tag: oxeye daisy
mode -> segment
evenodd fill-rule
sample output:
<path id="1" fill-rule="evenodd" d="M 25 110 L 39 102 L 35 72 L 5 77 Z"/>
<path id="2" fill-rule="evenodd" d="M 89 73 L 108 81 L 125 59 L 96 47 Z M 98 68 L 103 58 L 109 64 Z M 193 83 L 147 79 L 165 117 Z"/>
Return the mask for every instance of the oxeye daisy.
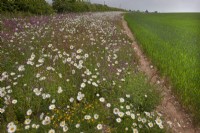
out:
<path id="1" fill-rule="evenodd" d="M 15 122 L 10 122 L 9 124 L 8 122 L 7 129 L 8 133 L 14 133 L 16 131 L 17 127 L 14 123 Z"/>
<path id="2" fill-rule="evenodd" d="M 101 130 L 103 128 L 102 124 L 98 124 L 97 127 L 98 130 Z"/>
<path id="3" fill-rule="evenodd" d="M 55 130 L 53 129 L 51 129 L 47 132 L 50 133 L 55 133 Z"/>

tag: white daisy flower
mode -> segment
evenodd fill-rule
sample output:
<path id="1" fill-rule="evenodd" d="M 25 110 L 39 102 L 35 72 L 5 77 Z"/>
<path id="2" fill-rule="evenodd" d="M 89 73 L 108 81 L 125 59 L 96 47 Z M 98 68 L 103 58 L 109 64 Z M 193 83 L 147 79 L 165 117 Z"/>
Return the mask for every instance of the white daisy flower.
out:
<path id="1" fill-rule="evenodd" d="M 102 97 L 100 98 L 99 99 L 100 102 L 105 102 L 105 98 Z"/>
<path id="2" fill-rule="evenodd" d="M 55 130 L 53 129 L 51 129 L 47 132 L 50 133 L 55 133 Z"/>
<path id="3" fill-rule="evenodd" d="M 25 113 L 29 116 L 32 114 L 32 110 L 30 109 Z"/>
<path id="4" fill-rule="evenodd" d="M 133 132 L 134 133 L 138 133 L 138 130 L 136 128 L 132 128 Z"/>
<path id="5" fill-rule="evenodd" d="M 30 129 L 30 125 L 26 125 L 25 128 L 26 130 Z"/>
<path id="6" fill-rule="evenodd" d="M 110 105 L 112 104 L 108 103 L 105 105 L 109 108 L 112 106 Z"/>
<path id="7" fill-rule="evenodd" d="M 47 125 L 51 123 L 51 120 L 49 116 L 46 116 L 44 120 L 42 122 L 43 125 Z"/>
<path id="8" fill-rule="evenodd" d="M 157 125 L 161 125 L 162 123 L 161 119 L 158 117 L 157 117 L 155 121 Z"/>
<path id="9" fill-rule="evenodd" d="M 135 119 L 135 114 L 132 113 L 131 116 L 132 119 Z"/>
<path id="10" fill-rule="evenodd" d="M 68 100 L 72 103 L 74 100 L 74 98 L 72 97 Z"/>
<path id="11" fill-rule="evenodd" d="M 64 127 L 65 125 L 65 121 L 61 121 L 60 124 L 61 127 Z"/>
<path id="12" fill-rule="evenodd" d="M 116 120 L 119 124 L 121 122 L 121 118 L 117 118 Z"/>
<path id="13" fill-rule="evenodd" d="M 149 122 L 148 125 L 151 129 L 153 127 L 153 123 L 151 122 Z"/>
<path id="14" fill-rule="evenodd" d="M 8 122 L 7 129 L 8 133 L 14 133 L 16 131 L 17 127 L 14 123 L 15 122 L 10 122 L 9 124 Z"/>
<path id="15" fill-rule="evenodd" d="M 0 107 L 0 112 L 2 115 L 5 111 L 5 109 L 1 108 Z"/>
<path id="16" fill-rule="evenodd" d="M 24 123 L 25 124 L 27 125 L 31 123 L 31 118 L 30 120 L 29 118 L 25 120 Z"/>
<path id="17" fill-rule="evenodd" d="M 125 116 L 124 115 L 124 113 L 122 112 L 118 112 L 118 116 L 121 117 Z"/>
<path id="18" fill-rule="evenodd" d="M 63 132 L 67 132 L 68 131 L 68 127 L 65 125 L 63 128 Z"/>
<path id="19" fill-rule="evenodd" d="M 94 119 L 98 119 L 99 117 L 99 115 L 98 114 L 94 114 Z"/>
<path id="20" fill-rule="evenodd" d="M 84 119 L 87 120 L 91 119 L 91 116 L 90 115 L 86 115 L 85 114 Z"/>
<path id="21" fill-rule="evenodd" d="M 78 128 L 80 127 L 80 124 L 76 124 L 75 127 Z"/>
<path id="22" fill-rule="evenodd" d="M 81 85 L 81 88 L 85 88 L 86 84 L 85 83 L 81 83 L 80 87 Z"/>
<path id="23" fill-rule="evenodd" d="M 49 110 L 51 110 L 55 109 L 56 105 L 55 107 L 55 104 L 51 104 L 49 107 Z"/>
<path id="24" fill-rule="evenodd" d="M 125 102 L 124 98 L 120 98 L 120 101 L 121 103 Z"/>
<path id="25" fill-rule="evenodd" d="M 98 130 L 101 130 L 103 128 L 102 124 L 98 124 L 97 127 Z"/>
<path id="26" fill-rule="evenodd" d="M 63 92 L 62 87 L 59 86 L 58 89 L 58 91 L 57 91 L 59 94 Z"/>
<path id="27" fill-rule="evenodd" d="M 18 68 L 18 72 L 19 70 L 20 72 L 25 70 L 25 69 L 24 65 L 20 65 Z"/>
<path id="28" fill-rule="evenodd" d="M 17 102 L 17 100 L 15 98 L 13 101 L 12 99 L 12 104 L 16 104 Z"/>
<path id="29" fill-rule="evenodd" d="M 114 108 L 113 111 L 114 114 L 118 114 L 119 110 L 118 108 Z"/>

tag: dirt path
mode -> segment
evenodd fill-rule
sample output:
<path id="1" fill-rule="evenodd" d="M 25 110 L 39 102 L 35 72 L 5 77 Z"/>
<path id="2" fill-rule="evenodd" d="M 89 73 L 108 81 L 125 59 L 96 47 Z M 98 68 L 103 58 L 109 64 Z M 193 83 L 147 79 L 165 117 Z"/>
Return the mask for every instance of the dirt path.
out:
<path id="1" fill-rule="evenodd" d="M 161 90 L 161 94 L 162 98 L 161 104 L 158 106 L 156 110 L 163 115 L 163 116 L 165 120 L 165 125 L 166 125 L 168 129 L 172 131 L 172 133 L 200 133 L 200 129 L 195 129 L 192 124 L 192 122 L 190 118 L 180 105 L 179 103 L 173 95 L 171 91 L 171 87 L 166 85 L 166 81 L 165 79 L 160 77 L 155 67 L 154 68 L 152 64 L 151 66 L 151 61 L 147 59 L 135 40 L 135 39 L 126 22 L 123 17 L 122 19 L 122 23 L 125 31 L 128 36 L 132 39 L 133 43 L 133 47 L 136 54 L 136 55 L 139 59 L 140 67 L 139 65 L 140 70 L 146 74 L 152 84 L 157 84 L 159 90 Z"/>

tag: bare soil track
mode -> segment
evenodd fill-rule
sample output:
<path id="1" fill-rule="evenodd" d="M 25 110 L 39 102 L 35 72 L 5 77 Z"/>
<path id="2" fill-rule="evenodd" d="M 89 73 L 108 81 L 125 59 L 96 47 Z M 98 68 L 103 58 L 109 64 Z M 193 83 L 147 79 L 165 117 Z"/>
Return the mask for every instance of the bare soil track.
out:
<path id="1" fill-rule="evenodd" d="M 135 53 L 139 60 L 139 66 L 140 70 L 146 74 L 149 79 L 150 83 L 155 84 L 157 84 L 158 88 L 161 92 L 162 100 L 160 104 L 157 108 L 156 111 L 157 111 L 163 115 L 165 122 L 165 124 L 169 132 L 176 133 L 200 133 L 200 129 L 198 127 L 198 129 L 193 126 L 192 121 L 189 116 L 184 110 L 179 103 L 172 93 L 170 85 L 166 85 L 167 82 L 165 78 L 160 77 L 156 68 L 151 65 L 152 64 L 151 62 L 144 54 L 135 40 L 135 39 L 132 33 L 123 17 L 122 16 L 122 21 L 123 27 L 126 33 L 133 42 L 133 46 Z"/>

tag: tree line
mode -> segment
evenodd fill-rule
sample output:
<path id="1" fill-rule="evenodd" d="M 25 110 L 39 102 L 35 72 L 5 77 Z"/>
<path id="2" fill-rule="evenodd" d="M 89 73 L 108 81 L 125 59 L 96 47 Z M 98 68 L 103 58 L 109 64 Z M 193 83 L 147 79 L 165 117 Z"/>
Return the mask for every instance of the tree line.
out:
<path id="1" fill-rule="evenodd" d="M 70 12 L 80 12 L 99 11 L 118 11 L 123 9 L 121 9 L 115 8 L 107 6 L 108 5 L 94 4 L 89 3 L 91 2 L 86 2 L 82 0 L 53 0 L 51 5 L 44 0 L 1 0 L 0 5 L 0 11 L 1 13 L 8 12 L 14 13 L 19 12 L 23 12 L 40 15 L 45 14 L 59 13 Z"/>

